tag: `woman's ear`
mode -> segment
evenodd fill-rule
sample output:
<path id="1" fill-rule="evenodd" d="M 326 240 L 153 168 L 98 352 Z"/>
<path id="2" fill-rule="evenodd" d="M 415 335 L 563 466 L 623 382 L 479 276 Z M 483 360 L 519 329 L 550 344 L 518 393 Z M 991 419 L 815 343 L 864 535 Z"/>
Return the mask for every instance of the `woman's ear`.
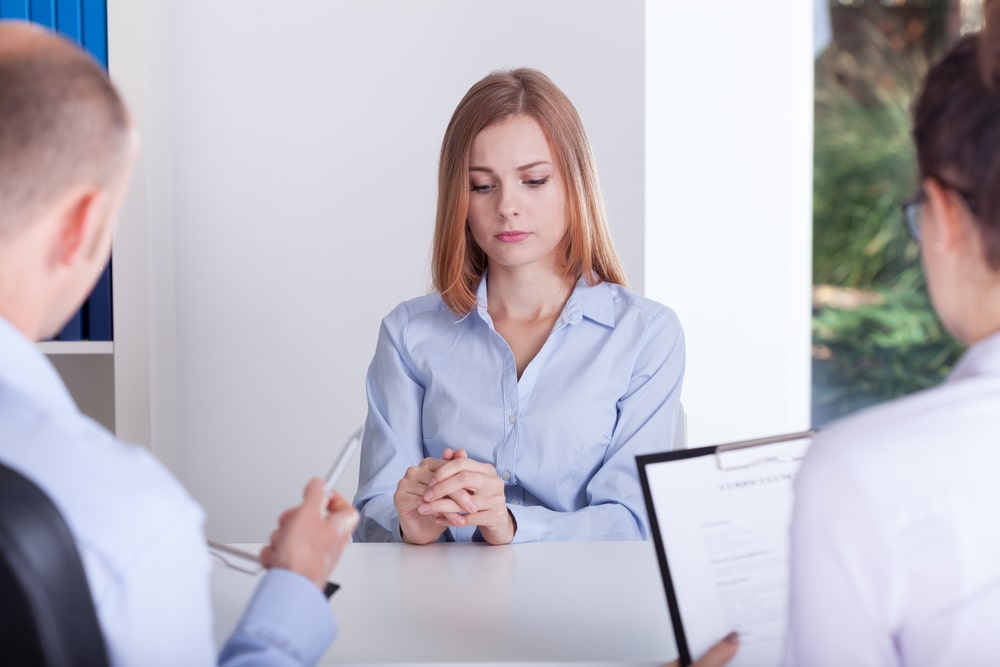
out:
<path id="1" fill-rule="evenodd" d="M 944 186 L 934 177 L 923 178 L 922 186 L 927 200 L 927 208 L 924 218 L 921 222 L 921 236 L 925 241 L 925 246 L 937 251 L 952 250 L 960 243 L 964 228 L 962 219 L 963 211 L 959 202 L 960 198 L 951 189 Z"/>

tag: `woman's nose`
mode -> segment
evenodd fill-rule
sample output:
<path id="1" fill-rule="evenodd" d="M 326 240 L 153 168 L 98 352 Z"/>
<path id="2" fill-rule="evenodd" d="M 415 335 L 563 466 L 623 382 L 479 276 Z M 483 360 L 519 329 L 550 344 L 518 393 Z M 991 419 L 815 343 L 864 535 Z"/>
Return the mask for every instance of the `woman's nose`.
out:
<path id="1" fill-rule="evenodd" d="M 497 212 L 499 219 L 508 220 L 519 216 L 520 210 L 520 206 L 515 192 L 508 188 L 501 188 L 498 200 Z"/>

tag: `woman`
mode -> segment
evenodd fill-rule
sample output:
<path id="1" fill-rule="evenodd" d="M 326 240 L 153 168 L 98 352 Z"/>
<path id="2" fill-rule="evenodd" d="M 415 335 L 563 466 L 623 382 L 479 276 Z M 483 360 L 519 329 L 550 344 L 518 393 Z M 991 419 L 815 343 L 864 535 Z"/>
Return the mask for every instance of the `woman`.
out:
<path id="1" fill-rule="evenodd" d="M 1000 244 L 1000 17 L 997 3 L 987 6 L 987 29 L 963 38 L 928 74 L 914 108 L 914 136 L 921 180 L 919 194 L 903 207 L 912 233 L 918 241 L 932 303 L 946 328 L 969 348 L 943 385 L 867 411 L 825 429 L 816 438 L 798 476 L 792 536 L 791 610 L 788 663 L 795 665 L 994 665 L 1000 657 L 1000 483 Z"/>
<path id="2" fill-rule="evenodd" d="M 542 540 L 645 539 L 648 528 L 634 459 L 640 453 L 671 448 L 684 368 L 684 343 L 680 325 L 672 310 L 629 291 L 610 238 L 590 146 L 577 112 L 562 92 L 540 71 L 522 69 L 491 74 L 473 86 L 460 102 L 447 128 L 441 151 L 438 206 L 433 255 L 434 293 L 399 304 L 383 321 L 367 380 L 368 402 L 357 504 L 361 517 L 356 540 L 427 542 L 483 540 L 492 544 Z"/>

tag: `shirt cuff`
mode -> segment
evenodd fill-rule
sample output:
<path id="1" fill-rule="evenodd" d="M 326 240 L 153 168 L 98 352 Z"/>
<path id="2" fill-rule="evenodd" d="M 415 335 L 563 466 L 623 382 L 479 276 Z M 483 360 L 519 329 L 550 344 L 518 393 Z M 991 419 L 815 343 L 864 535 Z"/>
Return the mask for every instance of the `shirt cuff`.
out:
<path id="1" fill-rule="evenodd" d="M 542 541 L 546 539 L 549 533 L 547 522 L 543 520 L 532 520 L 531 516 L 533 507 L 526 507 L 522 505 L 513 505 L 508 503 L 507 507 L 516 522 L 516 531 L 510 544 Z"/>
<path id="2" fill-rule="evenodd" d="M 300 664 L 315 665 L 335 638 L 337 633 L 336 622 L 328 601 L 316 585 L 305 577 L 289 570 L 277 568 L 267 571 L 257 587 L 232 637 L 237 643 L 263 644 L 287 654 Z"/>

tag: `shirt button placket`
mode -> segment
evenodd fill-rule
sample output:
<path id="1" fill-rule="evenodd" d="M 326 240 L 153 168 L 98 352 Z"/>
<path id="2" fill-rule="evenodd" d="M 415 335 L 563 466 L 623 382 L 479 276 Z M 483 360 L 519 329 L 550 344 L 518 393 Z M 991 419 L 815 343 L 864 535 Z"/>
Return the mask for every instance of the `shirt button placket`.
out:
<path id="1" fill-rule="evenodd" d="M 508 417 L 508 422 L 509 426 L 508 430 L 507 445 L 503 463 L 508 468 L 501 472 L 500 478 L 506 483 L 509 483 L 512 477 L 510 470 L 512 463 L 513 441 L 516 437 L 515 431 L 518 420 L 518 416 L 516 412 L 512 412 Z"/>
<path id="2" fill-rule="evenodd" d="M 510 485 L 513 478 L 513 451 L 516 438 L 519 404 L 519 391 L 516 372 L 516 363 L 508 348 L 508 356 L 504 371 L 504 407 L 507 415 L 504 442 L 496 463 L 499 475 L 506 485 Z"/>

